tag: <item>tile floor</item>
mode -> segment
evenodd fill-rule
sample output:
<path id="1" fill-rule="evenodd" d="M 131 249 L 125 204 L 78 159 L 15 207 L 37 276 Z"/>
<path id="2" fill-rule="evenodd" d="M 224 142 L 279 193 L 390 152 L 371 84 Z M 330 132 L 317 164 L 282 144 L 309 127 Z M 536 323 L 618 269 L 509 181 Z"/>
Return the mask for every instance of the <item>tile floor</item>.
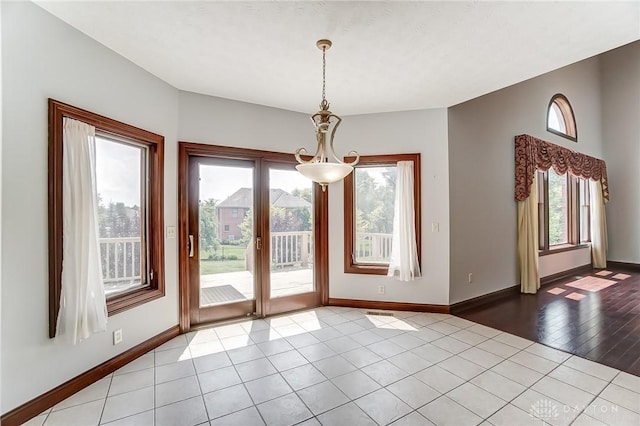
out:
<path id="1" fill-rule="evenodd" d="M 367 315 L 364 310 L 334 307 L 325 307 L 264 320 L 248 321 L 206 329 L 179 336 L 92 385 L 30 421 L 28 425 L 212 425 L 348 425 L 509 425 L 640 425 L 640 378 L 473 322 L 449 315 L 393 311 L 393 315 Z"/>

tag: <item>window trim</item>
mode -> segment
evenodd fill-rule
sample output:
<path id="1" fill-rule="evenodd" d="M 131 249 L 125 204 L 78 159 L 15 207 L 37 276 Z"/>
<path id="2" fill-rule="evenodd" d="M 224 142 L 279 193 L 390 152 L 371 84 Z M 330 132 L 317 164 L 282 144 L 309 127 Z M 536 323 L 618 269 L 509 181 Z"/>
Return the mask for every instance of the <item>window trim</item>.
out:
<path id="1" fill-rule="evenodd" d="M 111 316 L 165 295 L 164 248 L 164 137 L 160 135 L 72 106 L 49 98 L 48 177 L 49 278 L 49 337 L 55 337 L 58 313 L 60 304 L 63 240 L 63 118 L 66 117 L 78 120 L 94 126 L 98 132 L 118 138 L 123 137 L 148 147 L 148 231 L 147 236 L 148 258 L 148 268 L 153 271 L 153 276 L 148 287 L 117 295 L 107 300 L 108 315 Z"/>
<path id="2" fill-rule="evenodd" d="M 344 233 L 345 237 L 344 250 L 344 273 L 383 275 L 388 274 L 388 264 L 371 264 L 355 262 L 353 257 L 354 239 L 354 178 L 355 168 L 366 166 L 379 166 L 396 165 L 398 161 L 413 161 L 414 165 L 414 196 L 415 222 L 418 257 L 420 264 L 422 263 L 421 254 L 421 178 L 420 153 L 408 153 L 406 154 L 396 154 L 361 156 L 358 164 L 354 167 L 354 171 L 347 176 L 344 180 Z M 344 162 L 353 161 L 355 157 L 345 157 Z"/>
<path id="3" fill-rule="evenodd" d="M 567 97 L 560 93 L 553 95 L 547 107 L 546 122 L 547 131 L 570 140 L 576 143 L 578 137 L 577 126 L 573 109 Z M 566 133 L 553 129 L 549 127 L 549 115 L 553 104 L 557 105 L 558 108 L 562 114 L 562 117 L 565 125 Z"/>
<path id="4" fill-rule="evenodd" d="M 538 202 L 542 209 L 539 213 L 538 223 L 539 231 L 539 238 L 543 237 L 539 242 L 539 256 L 543 256 L 568 251 L 589 247 L 590 241 L 581 241 L 580 228 L 580 212 L 579 181 L 586 179 L 577 177 L 568 172 L 566 174 L 568 180 L 567 185 L 568 239 L 568 243 L 558 244 L 553 246 L 549 245 L 549 223 L 548 176 L 549 170 L 544 171 L 538 170 L 535 172 L 543 176 L 538 176 L 537 183 L 542 190 L 538 194 L 542 193 L 543 199 L 539 198 Z"/>

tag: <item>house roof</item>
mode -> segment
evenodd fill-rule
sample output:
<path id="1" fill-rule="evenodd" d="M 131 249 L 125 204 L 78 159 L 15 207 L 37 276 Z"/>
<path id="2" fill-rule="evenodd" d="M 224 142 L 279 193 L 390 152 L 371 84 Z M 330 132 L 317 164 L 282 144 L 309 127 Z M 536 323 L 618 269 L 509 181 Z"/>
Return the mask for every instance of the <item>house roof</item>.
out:
<path id="1" fill-rule="evenodd" d="M 311 203 L 299 197 L 293 195 L 281 189 L 277 188 L 270 190 L 270 200 L 272 205 L 283 208 L 311 208 Z M 249 188 L 241 188 L 217 205 L 220 208 L 251 208 L 253 205 L 253 191 Z"/>

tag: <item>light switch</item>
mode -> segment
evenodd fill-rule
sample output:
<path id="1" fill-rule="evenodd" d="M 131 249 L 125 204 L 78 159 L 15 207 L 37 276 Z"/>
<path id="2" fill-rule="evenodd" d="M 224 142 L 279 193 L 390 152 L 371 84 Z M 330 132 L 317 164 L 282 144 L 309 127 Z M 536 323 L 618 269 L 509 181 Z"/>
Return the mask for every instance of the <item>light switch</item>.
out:
<path id="1" fill-rule="evenodd" d="M 166 238 L 169 239 L 175 239 L 176 237 L 176 227 L 174 226 L 168 226 L 166 229 Z"/>

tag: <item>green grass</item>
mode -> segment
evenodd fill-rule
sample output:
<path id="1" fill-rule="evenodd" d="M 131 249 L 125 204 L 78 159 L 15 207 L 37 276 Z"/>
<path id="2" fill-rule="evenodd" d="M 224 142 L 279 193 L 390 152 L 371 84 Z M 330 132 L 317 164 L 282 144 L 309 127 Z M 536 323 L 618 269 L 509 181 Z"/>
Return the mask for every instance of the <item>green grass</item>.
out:
<path id="1" fill-rule="evenodd" d="M 216 252 L 214 252 L 207 250 L 202 250 L 200 258 L 204 260 L 208 259 L 210 255 L 215 254 L 221 256 L 231 256 L 235 255 L 240 260 L 244 259 L 245 254 L 246 246 L 234 245 L 221 245 Z"/>
<path id="2" fill-rule="evenodd" d="M 200 274 L 204 275 L 221 273 L 242 271 L 246 270 L 245 265 L 244 259 L 240 260 L 222 260 L 218 261 L 210 260 L 200 260 Z"/>
<path id="3" fill-rule="evenodd" d="M 200 270 L 200 274 L 204 275 L 231 272 L 246 271 L 244 257 L 246 248 L 245 246 L 235 245 L 222 245 L 215 254 L 226 257 L 231 256 L 236 256 L 238 260 L 207 260 L 212 253 L 206 250 L 201 251 Z"/>

